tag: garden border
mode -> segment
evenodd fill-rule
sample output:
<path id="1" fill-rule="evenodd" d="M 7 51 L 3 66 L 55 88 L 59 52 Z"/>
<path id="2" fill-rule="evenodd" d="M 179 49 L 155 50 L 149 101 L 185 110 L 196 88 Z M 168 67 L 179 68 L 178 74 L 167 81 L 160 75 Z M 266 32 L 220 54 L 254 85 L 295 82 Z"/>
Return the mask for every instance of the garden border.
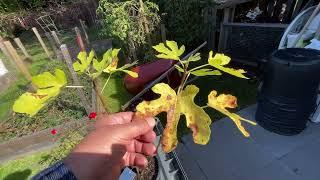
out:
<path id="1" fill-rule="evenodd" d="M 53 129 L 57 129 L 58 133 L 57 136 L 59 136 L 60 132 L 64 132 L 67 130 L 73 129 L 79 125 L 83 124 L 86 120 L 88 118 L 84 118 L 82 119 L 73 121 L 65 123 L 55 127 L 42 130 L 33 134 L 20 137 L 20 138 L 13 139 L 0 144 L 0 163 L 2 163 L 11 160 L 16 159 L 22 156 L 45 150 L 48 150 L 54 147 L 59 144 L 55 141 L 55 139 L 51 133 L 52 128 Z"/>

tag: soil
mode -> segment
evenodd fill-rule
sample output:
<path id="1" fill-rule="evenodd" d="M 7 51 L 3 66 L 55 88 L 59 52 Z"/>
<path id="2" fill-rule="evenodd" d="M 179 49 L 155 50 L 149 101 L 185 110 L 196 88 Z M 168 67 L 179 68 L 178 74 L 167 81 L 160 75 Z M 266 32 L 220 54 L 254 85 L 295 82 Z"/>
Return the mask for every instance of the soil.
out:
<path id="1" fill-rule="evenodd" d="M 148 166 L 144 169 L 137 169 L 138 173 L 137 171 L 137 175 L 135 179 L 136 180 L 155 180 L 157 176 L 158 172 L 158 167 L 156 159 L 153 157 L 149 157 L 148 160 Z"/>

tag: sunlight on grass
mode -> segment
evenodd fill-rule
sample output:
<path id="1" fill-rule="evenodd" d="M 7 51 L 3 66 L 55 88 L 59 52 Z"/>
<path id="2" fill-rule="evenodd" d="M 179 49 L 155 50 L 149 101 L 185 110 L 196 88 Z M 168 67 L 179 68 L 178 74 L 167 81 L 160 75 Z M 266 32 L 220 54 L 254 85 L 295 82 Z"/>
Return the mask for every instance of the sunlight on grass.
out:
<path id="1" fill-rule="evenodd" d="M 46 167 L 46 165 L 40 164 L 41 161 L 43 156 L 48 155 L 48 152 L 43 152 L 39 153 L 33 154 L 20 159 L 9 161 L 5 163 L 0 165 L 0 179 L 7 180 L 12 180 L 17 179 L 22 180 L 29 179 L 36 174 Z"/>
<path id="2" fill-rule="evenodd" d="M 128 93 L 124 87 L 123 82 L 123 77 L 119 75 L 114 75 L 110 80 L 108 84 L 103 93 L 106 98 L 106 101 L 111 112 L 117 112 L 121 111 L 121 106 L 125 104 L 132 96 L 132 95 Z M 107 77 L 104 77 L 104 75 L 101 79 L 101 86 L 106 81 Z"/>

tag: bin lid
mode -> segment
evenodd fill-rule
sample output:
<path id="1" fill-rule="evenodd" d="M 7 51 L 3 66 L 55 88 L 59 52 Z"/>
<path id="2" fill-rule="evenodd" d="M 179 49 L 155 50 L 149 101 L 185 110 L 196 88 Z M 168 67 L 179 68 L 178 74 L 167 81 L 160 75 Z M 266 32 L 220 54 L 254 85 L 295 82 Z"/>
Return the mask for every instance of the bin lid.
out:
<path id="1" fill-rule="evenodd" d="M 281 49 L 274 52 L 271 56 L 270 60 L 281 64 L 289 64 L 287 63 L 298 65 L 307 65 L 320 64 L 320 51 L 318 50 L 313 49 L 295 48 L 288 48 L 286 49 Z"/>

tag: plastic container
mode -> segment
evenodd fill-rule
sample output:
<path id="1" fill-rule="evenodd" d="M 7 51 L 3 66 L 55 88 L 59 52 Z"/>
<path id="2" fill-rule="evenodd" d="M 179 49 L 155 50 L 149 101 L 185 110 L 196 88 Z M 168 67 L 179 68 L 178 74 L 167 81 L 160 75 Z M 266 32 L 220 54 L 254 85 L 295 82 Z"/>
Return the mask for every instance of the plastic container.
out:
<path id="1" fill-rule="evenodd" d="M 270 57 L 266 64 L 264 71 L 263 85 L 258 95 L 258 108 L 256 114 L 256 119 L 259 124 L 266 129 L 279 134 L 286 135 L 294 135 L 300 133 L 305 127 L 310 115 L 316 109 L 317 90 L 319 86 L 320 78 L 320 51 L 311 49 L 290 48 L 276 51 Z"/>

